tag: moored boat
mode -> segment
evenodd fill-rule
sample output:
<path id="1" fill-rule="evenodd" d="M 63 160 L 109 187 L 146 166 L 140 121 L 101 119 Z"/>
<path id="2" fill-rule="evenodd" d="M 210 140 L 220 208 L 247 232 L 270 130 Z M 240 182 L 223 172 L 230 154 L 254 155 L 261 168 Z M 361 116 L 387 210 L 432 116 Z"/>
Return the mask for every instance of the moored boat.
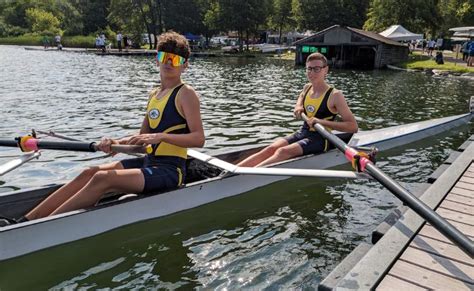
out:
<path id="1" fill-rule="evenodd" d="M 144 196 L 138 196 L 124 200 L 117 199 L 117 195 L 106 197 L 96 206 L 89 209 L 84 209 L 0 228 L 0 260 L 12 258 L 46 248 L 99 234 L 128 224 L 160 217 L 240 194 L 265 185 L 288 178 L 288 176 L 226 175 L 222 176 L 220 169 L 205 162 L 190 157 L 186 185 L 173 191 Z M 471 119 L 472 113 L 460 115 L 381 129 L 360 132 L 351 137 L 349 144 L 353 147 L 376 146 L 380 151 L 410 143 L 464 124 Z M 19 217 L 31 209 L 61 185 L 52 185 L 44 187 L 11 192 L 0 194 L 0 214 L 15 217 Z M 280 163 L 271 167 L 279 167 L 303 169 L 326 169 L 345 163 L 346 159 L 343 154 L 334 150 L 322 154 L 305 156 Z M 219 159 L 234 164 L 261 148 L 255 147 L 246 150 L 226 153 L 215 156 Z"/>

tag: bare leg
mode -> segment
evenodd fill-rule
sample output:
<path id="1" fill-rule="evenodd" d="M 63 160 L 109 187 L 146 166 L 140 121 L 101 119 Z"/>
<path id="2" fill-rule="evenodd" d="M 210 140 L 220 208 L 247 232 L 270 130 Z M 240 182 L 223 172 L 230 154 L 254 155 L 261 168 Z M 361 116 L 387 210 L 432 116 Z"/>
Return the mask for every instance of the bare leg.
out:
<path id="1" fill-rule="evenodd" d="M 102 195 L 109 192 L 142 192 L 145 184 L 144 176 L 141 169 L 122 169 L 120 170 L 104 170 L 98 171 L 86 185 L 73 196 L 51 213 L 53 215 L 87 207 L 95 205 Z"/>
<path id="2" fill-rule="evenodd" d="M 295 157 L 300 156 L 303 154 L 303 150 L 299 144 L 297 143 L 293 143 L 293 144 L 282 147 L 276 150 L 274 154 L 272 156 L 258 164 L 257 167 L 259 167 L 275 163 L 289 159 Z"/>
<path id="3" fill-rule="evenodd" d="M 89 168 L 85 170 L 78 176 L 70 182 L 64 185 L 49 196 L 37 206 L 27 214 L 25 216 L 28 220 L 32 220 L 50 215 L 53 211 L 70 198 L 88 183 L 93 176 L 100 170 L 123 169 L 123 168 L 120 162 L 114 162 Z"/>
<path id="4" fill-rule="evenodd" d="M 245 159 L 238 164 L 238 166 L 245 167 L 253 167 L 270 157 L 274 154 L 276 150 L 280 148 L 288 145 L 288 142 L 284 139 L 278 139 L 270 145 L 258 152 Z"/>

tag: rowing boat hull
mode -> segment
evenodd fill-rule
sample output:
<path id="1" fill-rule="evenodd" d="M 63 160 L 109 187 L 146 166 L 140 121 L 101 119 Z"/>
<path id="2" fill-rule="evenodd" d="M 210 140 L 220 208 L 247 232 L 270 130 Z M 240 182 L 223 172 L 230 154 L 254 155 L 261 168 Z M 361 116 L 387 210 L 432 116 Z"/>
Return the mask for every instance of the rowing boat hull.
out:
<path id="1" fill-rule="evenodd" d="M 187 184 L 185 187 L 169 192 L 118 202 L 109 203 L 87 210 L 79 210 L 20 224 L 0 228 L 0 260 L 6 260 L 50 247 L 92 236 L 133 223 L 165 216 L 249 191 L 290 177 L 278 176 L 233 175 L 224 177 L 217 177 Z M 461 115 L 383 129 L 357 133 L 351 140 L 350 146 L 362 146 L 375 145 L 381 150 L 389 149 L 425 138 L 464 124 L 471 119 L 471 114 Z M 6 215 L 13 209 L 17 209 L 24 205 L 30 208 L 47 195 L 56 189 L 58 185 L 46 187 L 5 193 L 0 196 L 0 213 Z M 345 156 L 335 149 L 323 154 L 306 156 L 281 163 L 275 167 L 310 169 L 325 169 L 346 163 Z M 235 162 L 235 158 L 243 155 L 240 151 L 217 156 L 229 162 Z"/>

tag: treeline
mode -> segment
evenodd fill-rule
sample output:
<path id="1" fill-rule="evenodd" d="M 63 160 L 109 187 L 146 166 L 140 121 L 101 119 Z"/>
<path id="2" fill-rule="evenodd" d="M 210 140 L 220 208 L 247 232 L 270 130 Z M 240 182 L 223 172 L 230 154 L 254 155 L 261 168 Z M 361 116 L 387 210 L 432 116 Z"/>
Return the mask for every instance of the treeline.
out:
<path id="1" fill-rule="evenodd" d="M 18 36 L 27 34 L 40 35 L 94 35 L 101 32 L 111 32 L 122 31 L 133 37 L 136 42 L 141 42 L 141 34 L 157 35 L 170 29 L 183 33 L 191 33 L 209 38 L 223 32 L 236 31 L 241 40 L 257 35 L 263 30 L 273 30 L 279 32 L 293 31 L 320 30 L 335 24 L 345 25 L 379 32 L 393 24 L 401 24 L 413 32 L 422 33 L 429 37 L 447 36 L 449 27 L 473 25 L 474 21 L 474 0 L 296 0 L 0 0 L 0 37 Z"/>

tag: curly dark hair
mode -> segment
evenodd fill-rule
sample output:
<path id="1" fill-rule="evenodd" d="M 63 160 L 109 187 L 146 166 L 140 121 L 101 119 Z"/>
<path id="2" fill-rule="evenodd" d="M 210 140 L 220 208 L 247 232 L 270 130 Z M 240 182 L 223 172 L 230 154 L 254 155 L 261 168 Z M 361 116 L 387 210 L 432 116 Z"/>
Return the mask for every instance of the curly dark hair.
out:
<path id="1" fill-rule="evenodd" d="M 191 52 L 190 47 L 188 41 L 184 36 L 171 30 L 164 33 L 159 36 L 158 41 L 157 50 L 176 54 L 183 57 L 187 60 L 189 57 Z"/>

